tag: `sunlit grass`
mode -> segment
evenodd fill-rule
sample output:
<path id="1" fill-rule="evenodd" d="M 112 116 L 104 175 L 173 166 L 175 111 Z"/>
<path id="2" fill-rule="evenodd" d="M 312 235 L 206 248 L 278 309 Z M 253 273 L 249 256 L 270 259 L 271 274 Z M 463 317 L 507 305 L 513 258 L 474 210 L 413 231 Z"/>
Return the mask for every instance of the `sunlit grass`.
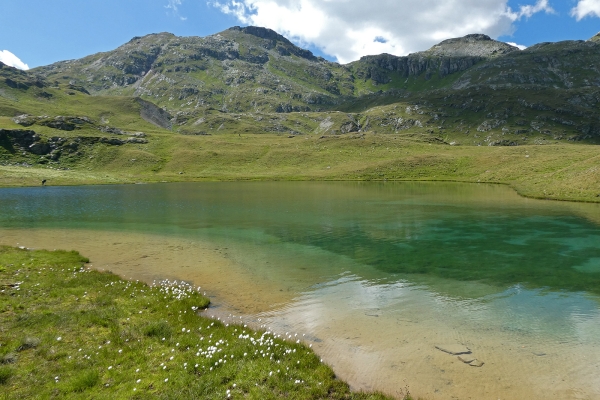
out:
<path id="1" fill-rule="evenodd" d="M 315 134 L 291 138 L 275 134 L 239 135 L 187 136 L 155 133 L 147 145 L 109 146 L 100 145 L 91 150 L 67 171 L 59 170 L 61 164 L 51 163 L 44 166 L 25 167 L 12 165 L 0 166 L 0 186 L 39 185 L 43 178 L 51 185 L 122 183 L 176 181 L 237 180 L 424 180 L 497 183 L 509 185 L 523 195 L 535 198 L 600 202 L 600 171 L 596 146 L 577 144 L 502 147 L 454 146 L 424 143 L 407 135 L 349 135 L 321 138 Z"/>

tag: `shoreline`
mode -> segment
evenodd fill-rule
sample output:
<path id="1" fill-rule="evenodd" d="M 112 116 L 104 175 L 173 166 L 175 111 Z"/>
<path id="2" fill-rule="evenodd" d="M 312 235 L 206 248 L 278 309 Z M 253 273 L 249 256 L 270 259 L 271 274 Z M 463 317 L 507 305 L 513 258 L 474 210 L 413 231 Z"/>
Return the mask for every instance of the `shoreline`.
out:
<path id="1" fill-rule="evenodd" d="M 551 385 L 559 393 L 569 393 L 568 386 L 550 382 L 555 363 L 565 363 L 564 354 L 580 360 L 586 349 L 561 349 L 555 345 L 543 345 L 503 330 L 502 326 L 468 326 L 466 316 L 450 319 L 445 313 L 435 316 L 423 311 L 428 302 L 439 300 L 426 294 L 413 298 L 418 301 L 396 317 L 393 310 L 363 310 L 373 299 L 364 298 L 354 311 L 343 309 L 345 286 L 353 291 L 363 292 L 369 288 L 347 277 L 337 286 L 325 286 L 320 294 L 305 293 L 301 296 L 285 290 L 285 285 L 271 285 L 237 265 L 231 264 L 222 248 L 178 238 L 123 232 L 72 231 L 66 236 L 57 231 L 37 233 L 24 229 L 12 236 L 27 238 L 19 244 L 31 247 L 28 243 L 36 242 L 47 248 L 55 248 L 54 244 L 69 243 L 75 248 L 86 247 L 82 254 L 90 254 L 93 268 L 109 270 L 126 279 L 152 280 L 166 278 L 191 282 L 205 290 L 213 302 L 206 312 L 226 320 L 229 315 L 243 316 L 244 322 L 251 326 L 265 325 L 277 333 L 293 332 L 309 334 L 305 341 L 355 390 L 378 390 L 392 394 L 399 376 L 403 379 L 402 389 L 408 387 L 412 393 L 430 399 L 444 399 L 447 388 L 441 386 L 441 396 L 432 389 L 441 384 L 438 380 L 453 381 L 461 395 L 479 393 L 481 399 L 496 398 L 498 394 L 534 399 L 537 385 Z M 487 363 L 482 369 L 465 366 L 433 346 L 449 339 L 467 344 Z M 197 260 L 202 253 L 212 265 L 217 264 L 216 271 L 203 276 L 189 270 L 186 261 Z M 527 385 L 522 372 L 515 375 L 514 370 L 541 368 L 547 376 Z M 411 288 L 400 285 L 396 290 L 401 299 L 412 292 Z M 497 379 L 508 379 L 512 386 L 499 390 Z M 102 265 L 98 255 L 110 256 L 112 265 Z M 484 293 L 490 289 L 473 283 L 473 290 Z M 138 264 L 145 274 L 136 276 L 131 273 Z M 550 356 L 539 357 L 531 352 L 539 352 L 540 348 Z M 165 269 L 168 263 L 177 268 L 171 272 Z M 161 247 L 175 246 L 166 254 Z M 392 335 L 382 334 L 384 330 L 398 333 Z M 194 256 L 184 256 L 189 251 L 196 252 Z M 484 327 L 487 338 L 480 337 Z M 4 243 L 9 236 L 0 235 Z M 317 321 L 315 312 L 323 314 Z M 148 254 L 147 249 L 153 249 L 155 254 Z M 213 282 L 204 281 L 210 275 Z M 246 303 L 248 307 L 234 307 Z M 130 241 L 121 240 L 127 236 Z M 146 248 L 139 248 L 145 242 Z"/>
<path id="2" fill-rule="evenodd" d="M 0 164 L 0 187 L 40 186 L 44 178 L 49 186 L 152 183 L 246 181 L 436 182 L 500 184 L 507 186 L 524 198 L 589 203 L 600 203 L 600 171 L 598 167 L 598 146 L 577 144 L 528 145 L 503 147 L 475 146 L 453 146 L 414 141 L 400 135 L 386 135 L 370 134 L 363 140 L 357 141 L 348 137 L 322 139 L 309 135 L 300 140 L 294 140 L 273 134 L 255 134 L 242 137 L 226 135 L 199 137 L 186 137 L 181 141 L 171 141 L 160 135 L 155 136 L 151 145 L 144 150 L 161 155 L 161 164 L 140 164 L 132 161 L 133 153 L 106 153 L 110 149 L 104 149 L 100 154 L 113 160 L 108 164 L 102 164 L 94 158 L 82 159 L 70 164 L 56 163 L 41 167 L 34 163 L 30 166 Z"/>
<path id="3" fill-rule="evenodd" d="M 52 187 L 98 186 L 111 185 L 161 184 L 178 183 L 228 182 L 369 182 L 382 183 L 407 182 L 422 183 L 433 182 L 448 183 L 471 184 L 482 184 L 503 186 L 509 188 L 521 197 L 528 199 L 563 202 L 581 203 L 590 204 L 600 204 L 600 194 L 597 195 L 597 199 L 565 198 L 544 196 L 524 193 L 511 183 L 492 181 L 481 181 L 446 179 L 349 179 L 334 178 L 328 179 L 298 178 L 293 179 L 289 178 L 245 178 L 239 178 L 202 178 L 182 180 L 183 179 L 136 181 L 131 181 L 126 179 L 111 181 L 83 182 L 79 182 L 59 184 L 54 185 L 48 182 L 45 186 Z M 30 188 L 39 187 L 42 185 L 26 184 L 4 185 L 0 181 L 0 189 L 17 188 Z M 0 166 L 0 173 L 2 170 L 2 166 Z"/>
<path id="4" fill-rule="evenodd" d="M 387 400 L 382 393 L 351 392 L 348 385 L 336 377 L 330 367 L 326 365 L 304 344 L 266 329 L 250 330 L 240 320 L 230 323 L 202 316 L 197 311 L 208 305 L 208 299 L 187 283 L 166 281 L 151 286 L 85 267 L 86 258 L 75 252 L 37 250 L 0 246 L 2 284 L 0 294 L 5 311 L 1 314 L 4 330 L 0 352 L 0 385 L 7 394 L 19 397 L 100 397 L 137 398 L 149 396 L 156 398 L 183 397 L 232 398 L 254 397 L 287 398 L 290 391 L 304 398 L 320 398 L 332 396 L 336 398 Z"/>

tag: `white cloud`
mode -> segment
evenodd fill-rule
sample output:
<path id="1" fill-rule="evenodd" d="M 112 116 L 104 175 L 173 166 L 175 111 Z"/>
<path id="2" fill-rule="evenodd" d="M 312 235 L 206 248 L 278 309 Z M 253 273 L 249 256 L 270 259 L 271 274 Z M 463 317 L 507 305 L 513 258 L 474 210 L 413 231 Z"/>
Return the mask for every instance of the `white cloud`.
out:
<path id="1" fill-rule="evenodd" d="M 555 11 L 549 4 L 549 0 L 538 0 L 536 4 L 532 5 L 528 5 L 520 6 L 518 11 L 511 10 L 507 12 L 516 20 L 521 19 L 522 17 L 529 18 L 535 14 L 541 12 L 551 13 L 555 13 Z"/>
<path id="2" fill-rule="evenodd" d="M 588 16 L 592 17 L 594 16 L 600 18 L 600 0 L 579 0 L 577 4 L 571 11 L 571 15 L 575 17 L 579 21 L 584 18 Z"/>
<path id="3" fill-rule="evenodd" d="M 182 0 L 168 0 L 168 4 L 164 8 L 171 9 L 175 12 L 179 11 L 178 10 L 178 7 L 182 4 Z"/>
<path id="4" fill-rule="evenodd" d="M 0 62 L 1 62 L 9 66 L 17 68 L 23 70 L 28 70 L 29 66 L 21 61 L 19 58 L 9 51 L 7 50 L 3 50 L 1 51 L 0 52 Z"/>
<path id="5" fill-rule="evenodd" d="M 179 10 L 179 6 L 181 6 L 183 0 L 168 0 L 168 4 L 164 8 L 172 10 L 173 14 L 183 21 L 187 20 L 187 17 L 184 17 L 180 15 Z"/>
<path id="6" fill-rule="evenodd" d="M 553 13 L 548 0 L 530 0 L 533 4 L 513 9 L 508 6 L 508 0 L 298 0 L 216 0 L 207 2 L 224 13 L 235 16 L 241 23 L 271 28 L 300 44 L 311 44 L 345 64 L 367 54 L 379 54 L 385 52 L 398 55 L 424 50 L 445 39 L 462 36 L 472 33 L 484 33 L 494 38 L 513 33 L 515 22 L 540 12 Z"/>
<path id="7" fill-rule="evenodd" d="M 523 50 L 527 49 L 527 46 L 518 44 L 513 42 L 505 42 L 508 44 L 515 47 L 520 48 L 518 49 Z"/>

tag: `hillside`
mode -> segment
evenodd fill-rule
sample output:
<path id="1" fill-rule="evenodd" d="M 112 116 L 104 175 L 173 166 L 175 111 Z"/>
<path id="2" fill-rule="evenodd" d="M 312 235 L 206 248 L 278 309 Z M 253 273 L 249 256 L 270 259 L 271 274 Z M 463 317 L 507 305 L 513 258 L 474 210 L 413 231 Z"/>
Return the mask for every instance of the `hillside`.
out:
<path id="1" fill-rule="evenodd" d="M 523 51 L 480 34 L 446 40 L 428 50 L 402 57 L 388 55 L 368 56 L 347 65 L 332 63 L 296 46 L 274 31 L 256 27 L 234 28 L 206 37 L 179 37 L 166 33 L 137 37 L 113 51 L 35 69 L 31 73 L 36 79 L 84 89 L 93 95 L 141 97 L 168 111 L 175 131 L 186 134 L 203 134 L 216 132 L 276 132 L 290 134 L 339 134 L 361 131 L 387 133 L 411 129 L 418 133 L 461 144 L 483 145 L 545 143 L 567 140 L 598 143 L 600 139 L 598 103 L 600 44 L 595 40 L 539 44 Z M 351 114 L 341 117 L 330 113 L 340 110 Z M 408 109 L 418 109 L 418 119 L 413 114 Z M 385 108 L 372 110 L 376 104 Z M 289 113 L 311 113 L 290 116 Z"/>
<path id="2" fill-rule="evenodd" d="M 561 155 L 549 156 L 546 180 L 578 180 L 563 173 L 570 157 L 590 166 L 573 173 L 586 181 L 568 197 L 595 201 L 600 189 L 593 161 L 579 160 L 580 150 L 562 144 L 575 143 L 583 145 L 600 144 L 600 41 L 595 37 L 587 41 L 542 43 L 523 50 L 478 34 L 445 40 L 427 50 L 401 57 L 386 54 L 364 57 L 345 66 L 328 61 L 298 47 L 274 31 L 257 27 L 235 27 L 208 37 L 178 37 L 166 32 L 134 38 L 117 49 L 76 60 L 65 61 L 23 72 L 0 64 L 0 164 L 36 166 L 65 170 L 125 172 L 116 181 L 127 181 L 137 174 L 148 175 L 148 179 L 182 179 L 183 170 L 195 170 L 195 179 L 284 178 L 305 179 L 341 179 L 386 178 L 375 171 L 382 159 L 362 157 L 362 145 L 353 140 L 373 135 L 372 144 L 402 144 L 421 153 L 421 146 L 560 146 Z M 300 164 L 306 163 L 304 172 L 295 169 L 275 174 L 267 168 L 286 170 L 287 160 L 265 162 L 260 169 L 242 168 L 257 159 L 254 153 L 267 154 L 231 137 L 252 137 L 258 147 L 273 146 L 256 135 L 268 134 L 283 139 L 304 137 L 307 146 L 293 146 L 303 153 L 288 156 Z M 346 139 L 339 151 L 351 154 L 342 170 L 323 175 L 319 171 L 332 162 L 312 154 L 319 140 Z M 453 174 L 394 170 L 389 179 L 445 179 L 489 181 L 489 169 L 463 174 L 452 167 Z M 521 190 L 537 197 L 565 198 L 564 192 L 550 196 L 540 188 Z M 522 175 L 507 172 L 490 180 L 508 183 Z M 219 142 L 227 148 L 224 159 L 215 158 Z M 207 142 L 213 153 L 193 152 Z M 243 174 L 229 168 L 240 160 Z M 469 161 L 484 155 L 467 150 Z M 443 150 L 439 147 L 429 147 L 432 158 Z M 398 167 L 406 160 L 395 158 L 387 160 Z M 409 165 L 424 168 L 420 161 Z"/>

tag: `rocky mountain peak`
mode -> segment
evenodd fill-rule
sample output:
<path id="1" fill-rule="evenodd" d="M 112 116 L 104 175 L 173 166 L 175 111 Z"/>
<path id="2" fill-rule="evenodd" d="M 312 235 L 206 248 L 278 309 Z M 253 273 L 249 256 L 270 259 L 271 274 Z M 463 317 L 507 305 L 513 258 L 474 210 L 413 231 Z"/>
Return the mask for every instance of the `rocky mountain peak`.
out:
<path id="1" fill-rule="evenodd" d="M 235 35 L 241 33 L 255 38 L 262 39 L 263 43 L 262 47 L 271 50 L 273 49 L 283 56 L 295 55 L 302 58 L 313 61 L 318 60 L 311 51 L 299 47 L 295 45 L 286 38 L 278 33 L 270 29 L 261 27 L 253 26 L 241 27 L 235 26 L 221 33 L 228 37 L 233 37 L 234 41 L 236 39 Z"/>
<path id="2" fill-rule="evenodd" d="M 171 39 L 177 37 L 173 34 L 168 32 L 163 32 L 159 33 L 154 33 L 142 36 L 136 36 L 131 39 L 128 43 L 128 44 L 135 43 L 146 40 L 167 39 Z"/>
<path id="3" fill-rule="evenodd" d="M 262 27 L 252 26 L 243 27 L 235 26 L 227 30 L 233 31 L 237 31 L 264 39 L 267 39 L 279 41 L 286 43 L 290 43 L 289 40 L 284 37 L 276 32 L 270 29 Z"/>
<path id="4" fill-rule="evenodd" d="M 483 34 L 470 34 L 463 37 L 444 40 L 423 53 L 439 57 L 472 57 L 493 58 L 515 51 L 519 51 L 519 49 L 506 43 L 494 40 L 488 36 Z"/>
<path id="5" fill-rule="evenodd" d="M 595 42 L 599 42 L 600 44 L 600 33 L 599 31 L 596 35 L 589 39 L 589 41 Z"/>

